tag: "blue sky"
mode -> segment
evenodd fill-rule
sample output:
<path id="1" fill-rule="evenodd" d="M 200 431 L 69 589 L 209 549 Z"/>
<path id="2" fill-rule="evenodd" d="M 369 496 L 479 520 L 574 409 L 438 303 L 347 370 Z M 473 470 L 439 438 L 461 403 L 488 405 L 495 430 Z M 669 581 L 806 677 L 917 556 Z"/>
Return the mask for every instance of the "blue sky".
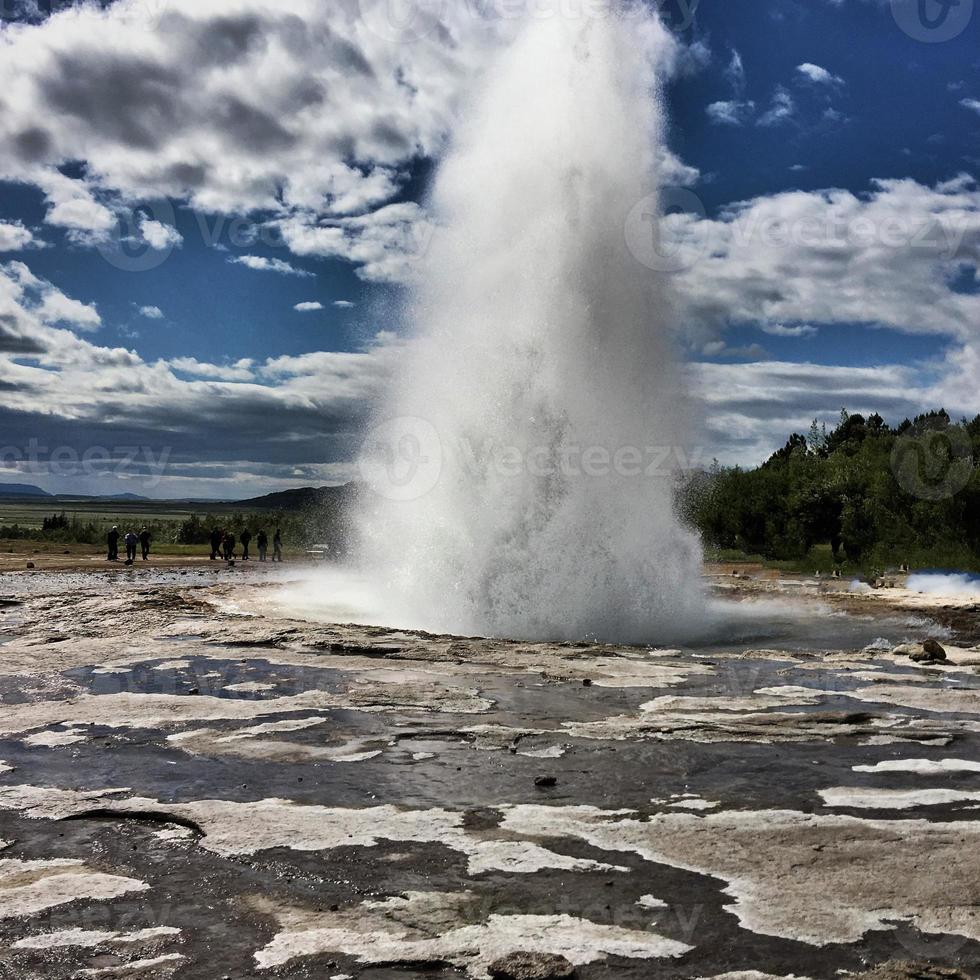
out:
<path id="1" fill-rule="evenodd" d="M 375 0 L 210 3 L 205 10 L 187 0 L 120 0 L 103 5 L 22 4 L 0 25 L 0 482 L 32 482 L 51 490 L 236 497 L 288 486 L 346 480 L 367 410 L 398 355 L 401 295 L 431 231 L 424 191 L 476 78 L 519 27 L 513 18 L 488 16 L 492 3 L 424 4 L 408 38 L 383 21 Z M 668 0 L 661 12 L 677 37 L 676 63 L 664 72 L 669 151 L 664 183 L 681 185 L 704 210 L 676 217 L 673 229 L 691 257 L 675 275 L 680 304 L 677 331 L 694 392 L 706 402 L 705 451 L 729 462 L 756 463 L 814 415 L 833 420 L 843 404 L 895 419 L 941 403 L 957 414 L 980 412 L 975 380 L 980 363 L 980 194 L 974 179 L 980 157 L 980 14 L 969 0 L 947 10 L 928 0 L 923 9 L 941 25 L 930 29 L 919 20 L 918 0 L 764 0 L 742 3 L 702 0 L 688 25 L 685 0 Z M 565 0 L 558 8 L 579 17 L 590 4 Z"/>

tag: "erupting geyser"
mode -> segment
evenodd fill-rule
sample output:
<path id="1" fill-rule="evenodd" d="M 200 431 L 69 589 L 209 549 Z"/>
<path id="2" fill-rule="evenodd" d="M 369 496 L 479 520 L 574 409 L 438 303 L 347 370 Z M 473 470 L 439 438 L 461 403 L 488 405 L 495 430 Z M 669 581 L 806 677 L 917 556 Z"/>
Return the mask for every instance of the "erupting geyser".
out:
<path id="1" fill-rule="evenodd" d="M 387 466 L 396 480 L 368 496 L 359 519 L 361 557 L 393 623 L 442 631 L 521 638 L 642 642 L 683 637 L 704 615 L 698 540 L 677 521 L 673 508 L 675 448 L 686 445 L 684 398 L 668 335 L 670 302 L 667 278 L 640 263 L 627 246 L 624 225 L 638 203 L 656 194 L 663 141 L 657 71 L 672 45 L 655 16 L 634 11 L 625 17 L 533 18 L 489 73 L 455 138 L 434 186 L 430 207 L 438 224 L 410 310 L 416 332 L 378 416 L 379 434 L 367 442 L 364 472 Z"/>

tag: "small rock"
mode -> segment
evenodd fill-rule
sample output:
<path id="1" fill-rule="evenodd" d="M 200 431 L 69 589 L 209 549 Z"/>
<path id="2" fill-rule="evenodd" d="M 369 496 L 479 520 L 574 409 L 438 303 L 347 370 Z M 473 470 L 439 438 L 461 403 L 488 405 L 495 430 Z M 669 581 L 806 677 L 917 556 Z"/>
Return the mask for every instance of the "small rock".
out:
<path id="1" fill-rule="evenodd" d="M 532 952 L 515 952 L 489 963 L 488 971 L 494 980 L 561 980 L 573 977 L 575 972 L 573 964 L 562 955 Z"/>
<path id="2" fill-rule="evenodd" d="M 549 788 L 557 785 L 557 778 L 553 776 L 540 776 L 535 779 L 535 786 L 542 788 Z"/>
<path id="3" fill-rule="evenodd" d="M 590 687 L 593 685 L 593 681 L 591 679 L 587 678 L 582 681 L 584 687 Z"/>
<path id="4" fill-rule="evenodd" d="M 947 655 L 944 649 L 937 641 L 929 639 L 921 643 L 909 643 L 898 646 L 891 652 L 895 656 L 907 656 L 914 662 L 927 664 L 947 661 Z"/>
<path id="5" fill-rule="evenodd" d="M 195 687 L 190 689 L 189 688 L 188 695 L 199 695 L 200 693 L 199 688 Z"/>
<path id="6" fill-rule="evenodd" d="M 26 568 L 29 569 L 34 569 L 36 566 L 34 562 L 29 560 L 26 564 Z"/>

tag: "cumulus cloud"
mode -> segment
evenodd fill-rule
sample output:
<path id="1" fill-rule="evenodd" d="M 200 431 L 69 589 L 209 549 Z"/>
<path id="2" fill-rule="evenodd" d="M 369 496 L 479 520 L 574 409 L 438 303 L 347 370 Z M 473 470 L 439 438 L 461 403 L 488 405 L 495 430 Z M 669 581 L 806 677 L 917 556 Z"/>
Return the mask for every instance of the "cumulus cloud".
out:
<path id="1" fill-rule="evenodd" d="M 95 319 L 90 308 L 61 294 L 19 262 L 0 266 L 0 378 L 4 395 L 0 402 L 0 468 L 32 477 L 45 477 L 47 462 L 28 459 L 25 432 L 49 447 L 69 445 L 80 455 L 95 450 L 114 460 L 129 447 L 147 447 L 155 459 L 166 459 L 166 473 L 138 468 L 129 489 L 154 495 L 240 494 L 242 483 L 259 480 L 269 485 L 295 485 L 297 478 L 342 480 L 353 475 L 352 463 L 371 403 L 386 382 L 402 346 L 396 338 L 382 333 L 362 350 L 351 353 L 319 352 L 258 362 L 247 358 L 215 364 L 188 357 L 150 362 L 125 349 L 98 346 L 61 325 Z M 112 482 L 115 472 L 110 465 L 101 486 Z"/>
<path id="2" fill-rule="evenodd" d="M 815 64 L 809 63 L 803 63 L 797 67 L 797 72 L 807 79 L 811 82 L 819 85 L 842 86 L 845 84 L 843 79 L 839 76 L 833 74 L 825 68 Z"/>
<path id="3" fill-rule="evenodd" d="M 97 346 L 60 325 L 59 315 L 68 309 L 85 319 L 94 316 L 16 261 L 0 267 L 0 377 L 5 395 L 0 403 L 0 446 L 20 448 L 28 431 L 49 445 L 72 444 L 81 453 L 92 448 L 147 447 L 156 459 L 166 459 L 165 474 L 140 469 L 127 489 L 157 495 L 239 495 L 242 484 L 281 486 L 348 479 L 356 475 L 352 465 L 372 404 L 387 385 L 407 342 L 379 333 L 364 349 L 352 352 L 315 352 L 256 360 L 248 358 L 216 363 L 185 357 L 148 362 L 130 350 Z M 879 411 L 896 421 L 928 405 L 943 404 L 952 412 L 980 411 L 976 380 L 980 367 L 980 339 L 967 321 L 976 306 L 967 306 L 954 312 L 962 336 L 928 378 L 910 367 L 847 368 L 770 361 L 760 347 L 729 347 L 721 337 L 704 339 L 703 356 L 738 359 L 744 363 L 695 363 L 688 367 L 691 388 L 706 416 L 705 452 L 727 462 L 758 462 L 781 444 L 789 431 L 805 429 L 815 416 L 830 423 L 842 404 L 854 411 Z M 727 229 L 728 258 L 698 274 L 710 278 L 710 289 L 697 299 L 703 304 L 718 286 L 723 300 L 745 310 L 763 297 L 760 284 L 745 273 L 734 228 Z M 844 258 L 827 267 L 824 283 L 830 294 L 821 310 L 833 310 L 835 298 L 848 299 L 867 263 L 889 267 L 869 254 L 852 256 L 858 271 L 841 279 Z M 768 285 L 772 301 L 776 283 L 794 295 L 805 271 L 817 272 L 794 253 L 789 259 L 800 264 L 787 282 L 782 264 Z M 792 318 L 767 320 L 764 309 L 760 318 L 770 334 L 807 336 L 810 324 Z M 871 284 L 867 292 L 897 290 L 908 270 L 898 262 L 887 279 Z M 915 308 L 902 315 L 903 329 L 938 329 L 937 323 L 915 323 Z M 688 291 L 684 318 L 719 314 L 692 302 Z M 928 193 L 954 199 L 964 192 L 949 188 Z M 763 252 L 758 274 L 765 276 L 773 257 Z M 892 313 L 910 299 L 896 295 Z M 745 214 L 762 205 L 748 201 Z M 23 470 L 20 475 L 38 477 L 37 470 Z M 811 305 L 802 294 L 791 301 Z M 879 190 L 887 197 L 901 189 Z"/>
<path id="4" fill-rule="evenodd" d="M 38 186 L 48 199 L 47 223 L 64 228 L 75 241 L 91 245 L 112 235 L 120 217 L 142 202 L 169 199 L 205 213 L 259 216 L 283 223 L 303 255 L 323 254 L 353 262 L 367 281 L 407 281 L 419 238 L 427 235 L 423 215 L 388 210 L 420 159 L 438 157 L 458 113 L 491 57 L 520 28 L 519 3 L 410 3 L 392 21 L 387 0 L 279 0 L 274 5 L 256 0 L 118 0 L 111 4 L 74 4 L 34 23 L 0 32 L 0 86 L 5 102 L 0 118 L 0 177 Z M 665 71 L 676 73 L 698 70 L 711 55 L 705 43 L 681 44 L 664 32 L 661 44 Z M 178 244 L 171 233 L 147 224 L 146 241 L 155 248 Z"/>
<path id="5" fill-rule="evenodd" d="M 706 111 L 710 121 L 718 125 L 743 126 L 754 119 L 757 126 L 771 128 L 792 122 L 802 126 L 840 122 L 845 118 L 839 110 L 827 105 L 827 90 L 833 89 L 838 91 L 844 87 L 844 80 L 818 65 L 807 63 L 798 66 L 796 78 L 806 82 L 811 89 L 821 88 L 825 90 L 817 100 L 815 93 L 803 94 L 805 104 L 802 111 L 793 95 L 785 85 L 777 85 L 766 109 L 761 107 L 758 116 L 755 101 L 744 99 L 745 85 L 745 70 L 738 52 L 733 52 L 731 61 L 724 73 L 732 88 L 733 96 L 730 100 L 717 101 L 709 104 Z"/>
<path id="6" fill-rule="evenodd" d="M 796 112 L 796 104 L 791 94 L 783 86 L 778 86 L 772 98 L 770 107 L 757 121 L 757 126 L 768 127 L 773 127 L 792 120 Z"/>
<path id="7" fill-rule="evenodd" d="M 0 174 L 11 180 L 32 183 L 43 192 L 48 209 L 44 220 L 48 224 L 66 230 L 71 238 L 83 244 L 101 240 L 119 225 L 113 210 L 96 201 L 95 190 L 82 180 L 70 178 L 51 167 L 22 166 L 16 161 L 4 160 L 0 147 Z M 4 35 L 0 33 L 0 51 L 3 51 Z M 0 78 L 3 73 L 3 64 L 0 60 Z M 4 126 L 0 120 L 0 132 Z"/>
<path id="8" fill-rule="evenodd" d="M 405 202 L 386 206 L 368 214 L 356 217 L 315 221 L 302 217 L 287 219 L 279 224 L 279 228 L 291 251 L 298 255 L 339 258 L 356 263 L 358 276 L 366 281 L 401 283 L 411 282 L 415 274 L 418 260 L 426 253 L 435 227 L 422 208 L 414 202 Z"/>
<path id="9" fill-rule="evenodd" d="M 762 330 L 769 335 L 788 338 L 809 338 L 817 335 L 819 331 L 816 327 L 806 324 L 800 324 L 792 326 L 776 323 L 766 323 L 761 326 Z"/>
<path id="10" fill-rule="evenodd" d="M 894 422 L 921 412 L 923 405 L 941 404 L 928 401 L 932 394 L 910 368 L 888 365 L 870 368 L 841 367 L 807 363 L 760 361 L 748 364 L 700 363 L 689 366 L 688 374 L 692 392 L 705 408 L 706 428 L 704 435 L 706 452 L 727 464 L 759 463 L 784 443 L 791 432 L 806 432 L 814 418 L 831 426 L 836 423 L 841 407 L 867 414 L 877 411 Z"/>
<path id="11" fill-rule="evenodd" d="M 144 202 L 168 198 L 208 213 L 245 215 L 279 231 L 293 255 L 342 259 L 368 282 L 410 282 L 433 233 L 432 221 L 418 204 L 396 201 L 418 159 L 437 156 L 473 78 L 518 22 L 475 15 L 478 4 L 445 4 L 442 17 L 424 13 L 411 44 L 391 40 L 357 0 L 281 0 L 273 5 L 255 0 L 202 4 L 197 0 L 118 0 L 111 4 L 79 4 L 30 26 L 0 31 L 0 177 L 33 185 L 45 195 L 46 221 L 84 245 L 107 237 Z M 957 286 L 962 268 L 977 268 L 979 203 L 976 185 L 965 176 L 932 188 L 910 181 L 878 181 L 866 195 L 839 190 L 788 193 L 736 203 L 708 220 L 678 213 L 666 222 L 688 262 L 676 281 L 680 317 L 693 349 L 715 357 L 756 357 L 759 363 L 694 365 L 691 381 L 703 395 L 713 441 L 744 461 L 761 457 L 791 430 L 840 405 L 901 415 L 941 401 L 964 412 L 978 400 L 980 297 Z M 77 333 L 100 325 L 97 308 L 66 296 L 18 262 L 0 266 L 0 444 L 15 444 L 31 431 L 91 446 L 147 445 L 170 448 L 169 490 L 190 492 L 255 478 L 283 482 L 350 475 L 350 462 L 370 400 L 384 385 L 401 346 L 385 334 L 360 351 L 214 363 L 186 357 L 149 363 L 132 351 L 96 345 Z M 769 335 L 806 337 L 822 323 L 855 323 L 937 335 L 937 351 L 952 338 L 948 355 L 937 355 L 934 383 L 905 368 L 851 369 L 772 363 L 760 348 L 728 346 L 723 334 L 731 324 L 756 324 Z M 733 51 L 727 70 L 733 98 L 707 107 L 713 123 L 777 125 L 794 120 L 798 107 L 786 87 L 761 106 L 745 99 L 742 59 Z M 145 242 L 159 250 L 179 244 L 173 225 L 143 215 L 138 224 Z M 258 271 L 311 276 L 287 261 L 250 255 L 231 260 Z M 692 71 L 708 59 L 706 44 L 671 51 L 673 71 Z M 693 185 L 699 172 L 666 153 L 661 168 L 674 184 Z M 807 62 L 796 76 L 828 89 L 836 75 Z M 826 94 L 793 87 L 805 110 Z M 963 99 L 964 108 L 980 112 L 978 100 Z"/>
<path id="12" fill-rule="evenodd" d="M 201 378 L 211 378 L 229 381 L 252 381 L 255 377 L 253 369 L 255 362 L 251 359 L 241 359 L 233 363 L 221 365 L 207 362 L 202 362 L 193 358 L 186 357 L 169 359 L 165 362 L 168 367 L 174 370 Z"/>
<path id="13" fill-rule="evenodd" d="M 976 113 L 980 114 L 980 100 L 972 98 L 965 98 L 960 101 L 961 106 Z"/>
<path id="14" fill-rule="evenodd" d="M 744 91 L 746 82 L 746 73 L 741 55 L 736 49 L 732 49 L 730 59 L 724 73 L 726 78 L 732 86 L 735 93 L 739 94 Z"/>
<path id="15" fill-rule="evenodd" d="M 738 126 L 744 125 L 751 117 L 755 109 L 755 103 L 751 101 L 718 101 L 708 105 L 706 111 L 709 118 L 715 124 Z"/>
<path id="16" fill-rule="evenodd" d="M 44 341 L 52 335 L 49 327 L 58 324 L 67 324 L 83 330 L 94 330 L 101 326 L 101 318 L 95 306 L 83 303 L 67 296 L 50 283 L 35 276 L 25 263 L 15 261 L 0 266 L 0 351 L 7 350 L 4 344 L 12 344 L 14 349 L 44 350 Z"/>
<path id="17" fill-rule="evenodd" d="M 151 305 L 138 307 L 139 314 L 145 318 L 155 320 L 162 320 L 164 317 L 163 311 L 159 307 Z"/>
<path id="18" fill-rule="evenodd" d="M 663 185 L 678 187 L 692 187 L 701 180 L 701 172 L 696 168 L 686 164 L 668 149 L 663 149 L 660 155 L 660 180 Z"/>
<path id="19" fill-rule="evenodd" d="M 229 258 L 231 264 L 239 264 L 256 271 L 268 271 L 280 274 L 301 277 L 313 277 L 313 273 L 296 267 L 281 259 L 263 257 L 250 255 Z"/>
<path id="20" fill-rule="evenodd" d="M 870 192 L 859 195 L 846 190 L 792 191 L 733 204 L 711 219 L 683 213 L 670 215 L 664 223 L 683 271 L 674 277 L 683 310 L 684 327 L 703 343 L 717 338 L 718 330 L 731 323 L 755 323 L 795 327 L 803 324 L 855 323 L 889 327 L 908 332 L 946 334 L 965 342 L 980 332 L 980 295 L 953 288 L 964 267 L 975 269 L 980 261 L 980 191 L 972 177 L 964 175 L 931 188 L 910 179 L 873 181 Z"/>
<path id="21" fill-rule="evenodd" d="M 174 226 L 141 215 L 139 226 L 140 233 L 144 242 L 151 248 L 158 251 L 162 251 L 180 246 L 183 242 L 183 238 Z"/>
<path id="22" fill-rule="evenodd" d="M 317 301 L 311 301 L 309 302 L 302 302 L 292 307 L 299 312 L 311 312 L 320 311 L 324 309 L 323 305 Z"/>
<path id="23" fill-rule="evenodd" d="M 269 214 L 315 228 L 322 218 L 359 217 L 387 204 L 403 185 L 413 160 L 438 154 L 469 81 L 517 25 L 516 17 L 486 16 L 471 4 L 446 4 L 437 16 L 423 3 L 409 44 L 393 36 L 382 6 L 352 1 L 280 0 L 274 6 L 254 0 L 201 4 L 195 0 L 119 0 L 111 5 L 74 5 L 35 23 L 0 32 L 0 91 L 4 91 L 4 110 L 0 117 L 0 177 L 37 185 L 48 199 L 47 223 L 66 229 L 79 241 L 94 242 L 112 233 L 119 210 L 142 201 L 170 198 L 207 213 Z M 174 234 L 146 221 L 143 236 L 154 249 L 177 244 Z M 381 262 L 370 244 L 370 280 L 401 270 L 402 262 Z M 336 246 L 350 245 L 350 261 L 359 263 L 363 236 L 348 234 Z M 81 162 L 70 178 L 60 168 Z"/>
<path id="24" fill-rule="evenodd" d="M 20 222 L 0 222 L 0 252 L 10 252 L 23 250 L 35 243 L 33 233 Z"/>
<path id="25" fill-rule="evenodd" d="M 83 329 L 96 329 L 101 326 L 101 318 L 94 305 L 86 304 L 66 296 L 56 288 L 48 288 L 43 293 L 38 312 L 41 320 L 48 324 L 67 323 Z"/>
<path id="26" fill-rule="evenodd" d="M 345 300 L 338 300 L 333 302 L 333 306 L 340 309 L 351 309 L 355 307 L 355 303 Z"/>

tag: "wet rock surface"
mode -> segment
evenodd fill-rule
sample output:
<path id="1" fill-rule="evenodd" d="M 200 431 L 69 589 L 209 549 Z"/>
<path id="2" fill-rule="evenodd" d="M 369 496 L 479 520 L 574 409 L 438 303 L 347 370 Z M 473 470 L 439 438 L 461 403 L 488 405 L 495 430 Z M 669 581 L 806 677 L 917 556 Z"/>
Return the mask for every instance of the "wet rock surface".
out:
<path id="1" fill-rule="evenodd" d="M 918 664 L 898 647 L 923 644 L 934 624 L 869 623 L 865 629 L 887 642 L 841 649 L 756 649 L 738 640 L 706 651 L 517 643 L 293 620 L 278 612 L 268 585 L 170 575 L 121 587 L 89 576 L 6 576 L 0 608 L 0 975 L 13 977 L 362 978 L 501 976 L 608 978 L 951 978 L 980 976 L 980 660 L 973 635 L 943 635 L 943 655 Z"/>
<path id="2" fill-rule="evenodd" d="M 491 963 L 488 968 L 491 977 L 495 980 L 565 980 L 574 976 L 574 967 L 565 957 L 558 955 L 517 952 L 509 954 Z"/>

